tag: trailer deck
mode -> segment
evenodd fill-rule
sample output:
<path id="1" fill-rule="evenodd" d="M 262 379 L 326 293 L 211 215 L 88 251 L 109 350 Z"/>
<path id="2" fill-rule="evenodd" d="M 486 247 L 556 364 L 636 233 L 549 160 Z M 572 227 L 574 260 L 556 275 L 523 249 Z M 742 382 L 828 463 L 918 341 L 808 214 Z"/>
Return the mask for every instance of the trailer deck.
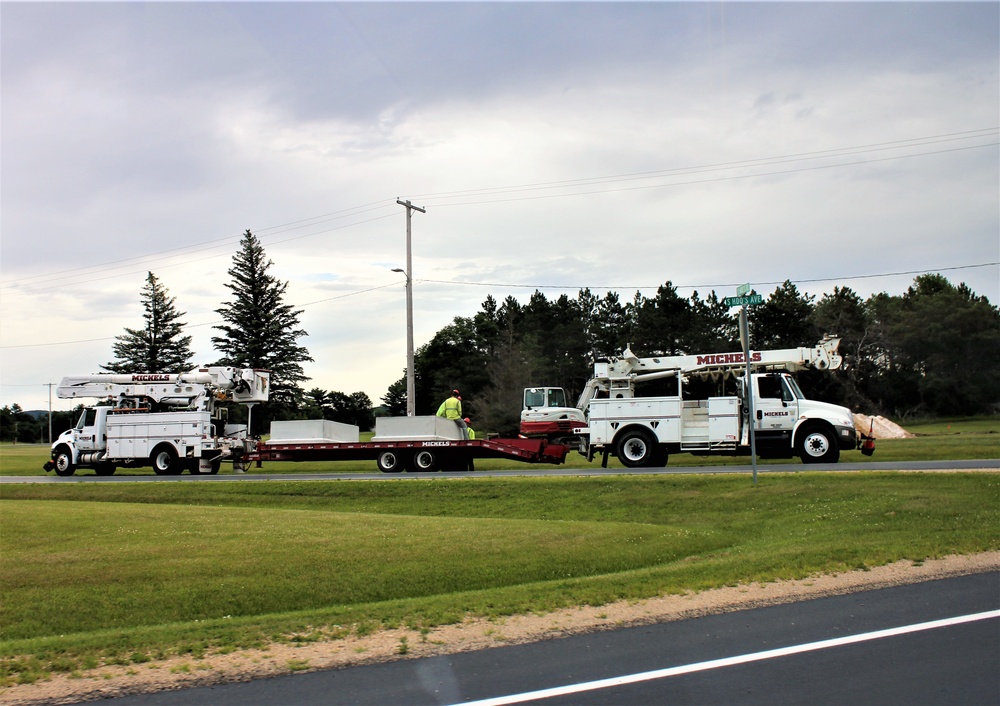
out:
<path id="1" fill-rule="evenodd" d="M 407 440 L 356 442 L 321 441 L 317 442 L 280 441 L 259 443 L 256 449 L 244 455 L 244 460 L 253 463 L 259 468 L 266 461 L 281 461 L 285 462 L 375 460 L 380 471 L 387 473 L 403 472 L 464 471 L 474 470 L 474 459 L 502 458 L 531 463 L 563 464 L 569 450 L 567 446 L 548 443 L 542 439 L 495 438 L 468 440 Z"/>

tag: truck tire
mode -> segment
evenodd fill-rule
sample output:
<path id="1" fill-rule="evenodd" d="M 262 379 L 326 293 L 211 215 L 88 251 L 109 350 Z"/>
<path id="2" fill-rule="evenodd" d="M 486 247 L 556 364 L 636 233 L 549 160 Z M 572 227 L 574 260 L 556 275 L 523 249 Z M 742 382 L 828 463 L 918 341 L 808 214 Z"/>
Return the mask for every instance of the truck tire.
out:
<path id="1" fill-rule="evenodd" d="M 437 452 L 427 449 L 417 449 L 412 456 L 408 465 L 408 470 L 412 472 L 434 472 L 439 470 L 440 466 L 440 461 Z"/>
<path id="2" fill-rule="evenodd" d="M 799 455 L 803 463 L 807 464 L 814 463 L 836 463 L 839 459 L 840 450 L 833 430 L 825 425 L 813 424 L 805 426 L 799 430 L 796 446 Z"/>
<path id="3" fill-rule="evenodd" d="M 53 456 L 54 470 L 57 475 L 63 477 L 71 476 L 75 473 L 76 467 L 72 460 L 72 453 L 68 446 L 59 446 Z"/>
<path id="4" fill-rule="evenodd" d="M 153 452 L 150 458 L 151 464 L 154 470 L 157 475 L 179 475 L 183 470 L 175 450 L 172 446 L 165 444 L 157 447 Z"/>
<path id="5" fill-rule="evenodd" d="M 101 476 L 109 476 L 114 475 L 116 470 L 116 466 L 112 463 L 104 462 L 105 463 L 100 463 L 95 466 L 95 471 L 96 475 Z"/>
<path id="6" fill-rule="evenodd" d="M 402 471 L 404 467 L 404 460 L 399 454 L 394 451 L 382 451 L 377 458 L 377 464 L 380 471 L 384 473 L 398 473 Z"/>
<path id="7" fill-rule="evenodd" d="M 652 466 L 658 457 L 658 446 L 650 433 L 641 429 L 630 429 L 623 432 L 616 441 L 616 454 L 622 464 L 629 468 Z"/>

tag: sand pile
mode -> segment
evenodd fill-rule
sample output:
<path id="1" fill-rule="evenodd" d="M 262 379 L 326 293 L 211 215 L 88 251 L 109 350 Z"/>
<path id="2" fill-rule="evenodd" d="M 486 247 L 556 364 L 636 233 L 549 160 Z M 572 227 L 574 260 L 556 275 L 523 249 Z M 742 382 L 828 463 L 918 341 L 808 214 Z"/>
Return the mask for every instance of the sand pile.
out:
<path id="1" fill-rule="evenodd" d="M 871 416 L 858 413 L 854 414 L 854 427 L 859 433 L 868 435 L 871 428 L 871 435 L 876 439 L 889 439 L 912 438 L 916 436 L 893 422 L 881 416 Z"/>

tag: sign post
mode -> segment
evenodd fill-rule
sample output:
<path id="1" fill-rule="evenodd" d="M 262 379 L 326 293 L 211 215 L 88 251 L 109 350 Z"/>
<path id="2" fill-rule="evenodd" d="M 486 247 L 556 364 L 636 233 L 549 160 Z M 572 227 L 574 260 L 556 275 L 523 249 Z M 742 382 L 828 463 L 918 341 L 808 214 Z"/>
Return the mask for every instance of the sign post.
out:
<path id="1" fill-rule="evenodd" d="M 751 356 L 747 306 L 763 304 L 763 299 L 761 295 L 749 294 L 751 290 L 750 284 L 746 283 L 737 288 L 737 297 L 728 297 L 724 299 L 724 304 L 728 306 L 740 306 L 739 323 L 739 334 L 745 361 L 744 393 L 747 413 L 747 429 L 751 450 L 753 485 L 757 484 L 757 463 L 755 439 L 755 415 L 751 368 Z"/>

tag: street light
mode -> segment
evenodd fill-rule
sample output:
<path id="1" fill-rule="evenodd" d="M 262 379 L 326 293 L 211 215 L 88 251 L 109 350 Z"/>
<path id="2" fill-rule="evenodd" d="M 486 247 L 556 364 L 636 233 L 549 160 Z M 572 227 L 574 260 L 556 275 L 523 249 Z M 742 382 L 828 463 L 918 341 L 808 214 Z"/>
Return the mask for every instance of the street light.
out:
<path id="1" fill-rule="evenodd" d="M 392 272 L 402 273 L 406 278 L 406 303 L 407 327 L 407 416 L 412 417 L 415 413 L 414 401 L 415 397 L 414 356 L 413 325 L 412 290 L 412 280 L 409 272 L 400 268 L 392 268 Z M 408 268 L 410 263 L 408 257 Z"/>

